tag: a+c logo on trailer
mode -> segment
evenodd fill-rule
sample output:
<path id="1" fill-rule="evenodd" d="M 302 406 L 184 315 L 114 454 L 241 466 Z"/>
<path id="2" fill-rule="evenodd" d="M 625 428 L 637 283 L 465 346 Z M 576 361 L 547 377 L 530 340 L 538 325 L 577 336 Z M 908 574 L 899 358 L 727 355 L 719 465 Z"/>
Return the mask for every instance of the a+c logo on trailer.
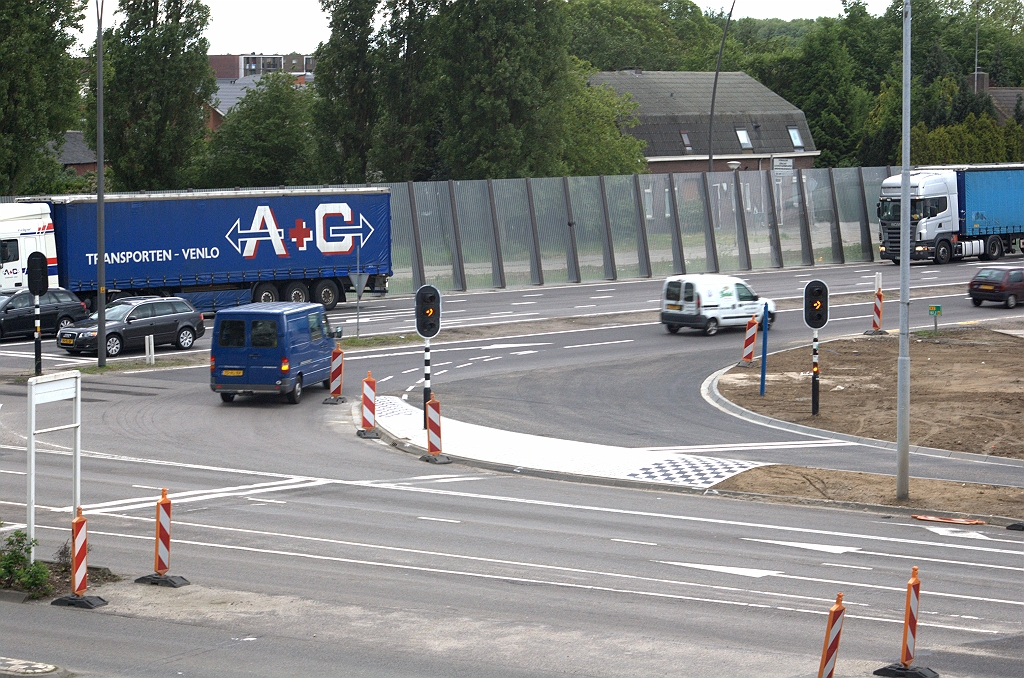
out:
<path id="1" fill-rule="evenodd" d="M 300 251 L 306 251 L 307 242 L 313 238 L 313 231 L 307 227 L 305 221 L 296 218 L 294 227 L 288 231 L 288 235 L 291 241 L 295 243 Z"/>

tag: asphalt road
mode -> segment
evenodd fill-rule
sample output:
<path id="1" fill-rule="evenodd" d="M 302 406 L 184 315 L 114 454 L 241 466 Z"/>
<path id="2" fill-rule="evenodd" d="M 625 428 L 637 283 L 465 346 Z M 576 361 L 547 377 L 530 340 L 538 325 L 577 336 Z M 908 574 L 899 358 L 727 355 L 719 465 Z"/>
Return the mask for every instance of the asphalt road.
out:
<path id="1" fill-rule="evenodd" d="M 348 406 L 324 406 L 316 388 L 296 407 L 265 397 L 222 404 L 209 389 L 205 368 L 85 376 L 83 498 L 90 520 L 90 561 L 136 577 L 152 564 L 153 504 L 163 486 L 175 496 L 172 569 L 195 583 L 176 592 L 120 582 L 101 591 L 112 604 L 94 613 L 0 602 L 0 649 L 4 655 L 55 663 L 86 674 L 135 676 L 334 675 L 398 676 L 683 675 L 815 676 L 827 609 L 841 590 L 849 606 L 837 675 L 864 675 L 899 656 L 904 589 L 911 565 L 920 565 L 923 584 L 919 661 L 946 676 L 1019 676 L 1023 616 L 1019 596 L 1024 548 L 1019 534 L 987 526 L 953 529 L 882 515 L 583 485 L 449 466 L 438 469 L 380 443 L 355 438 Z M 450 344 L 434 342 L 434 381 L 447 416 L 533 433 L 641 447 L 708 443 L 795 440 L 797 436 L 745 424 L 706 405 L 697 392 L 705 376 L 737 358 L 740 334 L 668 336 L 658 324 Z M 0 386 L 0 515 L 15 525 L 24 513 L 24 386 Z M 69 537 L 70 461 L 65 449 L 52 446 L 38 458 L 39 554 L 47 556 Z M 383 392 L 418 398 L 422 354 L 414 348 L 349 353 L 346 394 L 354 398 L 363 369 L 372 369 Z M 1019 471 L 914 457 L 913 474 L 973 478 L 970 473 L 1020 479 Z M 960 295 L 941 299 L 947 321 L 1015 316 L 1015 312 L 988 306 L 976 309 Z M 866 327 L 870 306 L 836 306 L 824 339 Z M 800 293 L 799 270 L 748 277 L 761 294 Z M 786 312 L 769 334 L 776 349 L 808 342 L 797 312 Z M 872 266 L 814 270 L 835 288 L 872 270 Z M 549 293 L 544 289 L 474 295 L 488 316 L 515 294 Z M 616 293 L 570 287 L 558 295 L 612 295 L 597 308 L 613 313 Z M 66 406 L 47 405 L 39 426 L 66 423 Z M 790 463 L 809 463 L 814 450 L 792 448 Z M 913 305 L 913 324 L 928 324 L 924 302 Z M 655 289 L 655 282 L 619 284 L 627 290 Z M 824 448 L 814 458 L 835 460 L 838 448 Z M 21 353 L 31 346 L 3 344 L 4 353 Z M 52 434 L 46 441 L 67 446 L 68 434 Z M 966 265 L 948 271 L 970 278 Z"/>

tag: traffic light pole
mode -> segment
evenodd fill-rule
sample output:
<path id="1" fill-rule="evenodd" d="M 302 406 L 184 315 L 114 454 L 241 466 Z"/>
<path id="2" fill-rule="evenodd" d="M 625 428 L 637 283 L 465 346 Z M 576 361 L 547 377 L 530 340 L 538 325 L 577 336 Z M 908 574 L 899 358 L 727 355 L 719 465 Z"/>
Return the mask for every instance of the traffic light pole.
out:
<path id="1" fill-rule="evenodd" d="M 35 365 L 35 376 L 42 376 L 41 340 L 40 313 L 40 296 L 34 293 L 34 318 L 35 322 L 34 343 Z"/>
<path id="2" fill-rule="evenodd" d="M 818 329 L 813 330 L 812 351 L 812 393 L 811 397 L 812 405 L 812 415 L 818 415 L 819 411 L 819 374 Z"/>
<path id="3" fill-rule="evenodd" d="M 423 427 L 425 431 L 427 428 L 427 404 L 430 400 L 432 395 L 431 390 L 430 357 L 430 338 L 424 338 L 424 379 L 423 400 L 424 404 Z"/>

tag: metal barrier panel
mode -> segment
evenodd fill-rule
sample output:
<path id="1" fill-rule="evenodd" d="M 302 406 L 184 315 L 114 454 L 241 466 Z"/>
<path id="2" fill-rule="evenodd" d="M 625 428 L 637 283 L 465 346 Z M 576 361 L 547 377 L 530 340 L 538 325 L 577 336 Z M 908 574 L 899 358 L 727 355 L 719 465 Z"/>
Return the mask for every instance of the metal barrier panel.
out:
<path id="1" fill-rule="evenodd" d="M 815 264 L 830 263 L 842 263 L 833 247 L 833 231 L 836 224 L 832 201 L 832 187 L 828 169 L 809 169 L 803 171 L 807 203 L 809 229 L 814 260 Z"/>
<path id="2" fill-rule="evenodd" d="M 568 177 L 570 195 L 575 223 L 575 231 L 578 251 L 580 272 L 582 281 L 604 280 L 605 276 L 603 243 L 604 239 L 603 233 L 604 229 L 602 199 L 598 177 Z"/>
<path id="3" fill-rule="evenodd" d="M 773 179 L 773 185 L 776 201 L 780 246 L 784 266 L 799 266 L 804 265 L 802 253 L 801 232 L 801 211 L 799 189 L 797 185 L 797 176 L 795 172 L 791 175 Z"/>
<path id="4" fill-rule="evenodd" d="M 638 248 L 639 217 L 634 180 L 632 175 L 624 176 L 605 176 L 605 188 L 614 249 L 617 278 L 634 278 L 640 275 Z"/>
<path id="5" fill-rule="evenodd" d="M 673 253 L 672 231 L 675 227 L 672 211 L 668 174 L 649 174 L 639 176 L 643 202 L 643 211 L 651 264 L 651 272 L 654 277 L 672 275 L 676 269 Z"/>
<path id="6" fill-rule="evenodd" d="M 889 170 L 885 167 L 866 167 L 862 168 L 864 199 L 870 228 L 871 242 L 871 249 L 873 256 L 878 252 L 879 220 L 877 212 L 877 205 L 879 200 L 881 185 L 889 175 Z"/>
<path id="7" fill-rule="evenodd" d="M 569 240 L 568 231 L 568 218 L 565 202 L 562 178 L 541 178 L 532 180 L 532 187 L 535 215 L 537 222 L 542 271 L 546 283 L 568 283 Z"/>
<path id="8" fill-rule="evenodd" d="M 867 224 L 862 191 L 861 190 L 859 168 L 837 168 L 832 171 L 833 180 L 838 210 L 839 222 L 845 262 L 871 261 L 870 243 L 864 243 L 862 237 L 864 228 Z"/>
<path id="9" fill-rule="evenodd" d="M 710 194 L 709 198 L 720 272 L 743 270 L 740 259 L 738 231 L 739 225 L 736 212 L 736 200 L 733 172 L 714 172 L 709 175 Z"/>
<path id="10" fill-rule="evenodd" d="M 393 294 L 406 294 L 414 292 L 412 268 L 412 261 L 414 248 L 408 187 L 406 182 L 380 184 L 388 187 L 391 192 L 392 267 L 393 274 L 388 283 L 388 291 Z"/>
<path id="11" fill-rule="evenodd" d="M 531 227 L 525 179 L 503 179 L 493 181 L 495 205 L 507 287 L 531 285 Z"/>
<path id="12" fill-rule="evenodd" d="M 459 222 L 467 289 L 490 289 L 494 287 L 493 279 L 494 263 L 492 259 L 494 252 L 490 207 L 486 180 L 455 181 L 456 211 Z"/>
<path id="13" fill-rule="evenodd" d="M 764 172 L 758 171 L 739 172 L 747 235 L 747 239 L 750 251 L 751 268 L 755 270 L 781 266 L 781 262 L 778 262 L 772 247 L 772 222 L 771 187 L 768 183 Z"/>
<path id="14" fill-rule="evenodd" d="M 674 175 L 676 190 L 676 203 L 680 221 L 685 265 L 685 270 L 689 273 L 703 273 L 709 270 L 706 244 L 708 229 L 708 218 L 706 212 L 703 191 L 703 175 L 696 173 L 678 173 Z"/>
<path id="15" fill-rule="evenodd" d="M 420 238 L 421 250 L 423 254 L 425 283 L 433 285 L 442 291 L 453 291 L 454 287 L 453 266 L 454 234 L 448 186 L 447 182 L 416 182 L 414 186 Z"/>

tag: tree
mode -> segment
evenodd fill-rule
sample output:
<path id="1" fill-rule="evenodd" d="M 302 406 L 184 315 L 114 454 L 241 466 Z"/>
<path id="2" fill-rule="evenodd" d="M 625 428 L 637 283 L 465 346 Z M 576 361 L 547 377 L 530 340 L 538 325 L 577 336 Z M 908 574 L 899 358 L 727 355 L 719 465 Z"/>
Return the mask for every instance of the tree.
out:
<path id="1" fill-rule="evenodd" d="M 568 39 L 561 0 L 460 0 L 444 7 L 439 16 L 442 44 L 459 46 L 442 54 L 436 92 L 443 108 L 443 128 L 438 150 L 444 163 L 450 168 L 453 178 L 470 179 L 557 175 L 559 143 L 556 133 L 569 75 Z"/>
<path id="2" fill-rule="evenodd" d="M 569 36 L 569 50 L 573 55 L 589 62 L 600 72 L 636 68 L 647 70 L 679 70 L 684 62 L 684 45 L 675 32 L 671 17 L 657 0 L 570 0 L 566 4 L 565 13 Z"/>
<path id="3" fill-rule="evenodd" d="M 36 172 L 47 172 L 62 144 L 64 133 L 80 113 L 78 94 L 79 69 L 70 53 L 76 32 L 81 28 L 85 3 L 81 0 L 5 0 L 0 5 L 0 145 L 0 194 L 18 194 L 35 181 Z"/>
<path id="4" fill-rule="evenodd" d="M 317 131 L 318 153 L 324 180 L 340 183 L 366 182 L 368 156 L 377 103 L 374 89 L 372 56 L 374 16 L 378 6 L 378 0 L 320 0 L 324 11 L 330 14 L 331 38 L 316 49 L 316 75 L 313 86 L 316 95 L 313 106 L 313 121 Z"/>
<path id="5" fill-rule="evenodd" d="M 207 108 L 216 88 L 213 74 L 208 61 L 208 42 L 202 35 L 209 21 L 209 9 L 198 0 L 120 0 L 118 11 L 122 18 L 121 24 L 104 32 L 104 120 L 105 156 L 109 160 L 116 188 L 127 191 L 173 189 L 185 186 L 187 169 L 201 149 L 206 130 Z M 96 140 L 95 113 L 88 118 L 88 137 L 94 149 Z M 90 78 L 90 109 L 95 112 L 95 70 L 94 66 Z"/>
<path id="6" fill-rule="evenodd" d="M 227 115 L 222 125 L 210 140 L 206 184 L 210 187 L 299 185 L 313 183 L 315 179 L 312 163 L 311 94 L 306 88 L 296 86 L 294 76 L 284 71 L 263 75 Z"/>
<path id="7" fill-rule="evenodd" d="M 629 95 L 619 95 L 608 85 L 590 86 L 586 81 L 595 72 L 585 63 L 574 58 L 559 132 L 561 169 L 563 175 L 585 176 L 645 173 L 647 165 L 643 152 L 646 143 L 629 135 L 627 130 L 639 123 L 635 113 L 639 106 Z"/>
<path id="8" fill-rule="evenodd" d="M 718 26 L 711 23 L 698 6 L 689 0 L 663 0 L 662 5 L 668 15 L 669 21 L 684 50 L 682 67 L 686 70 L 711 70 L 714 66 L 717 46 L 721 38 L 721 31 Z"/>

